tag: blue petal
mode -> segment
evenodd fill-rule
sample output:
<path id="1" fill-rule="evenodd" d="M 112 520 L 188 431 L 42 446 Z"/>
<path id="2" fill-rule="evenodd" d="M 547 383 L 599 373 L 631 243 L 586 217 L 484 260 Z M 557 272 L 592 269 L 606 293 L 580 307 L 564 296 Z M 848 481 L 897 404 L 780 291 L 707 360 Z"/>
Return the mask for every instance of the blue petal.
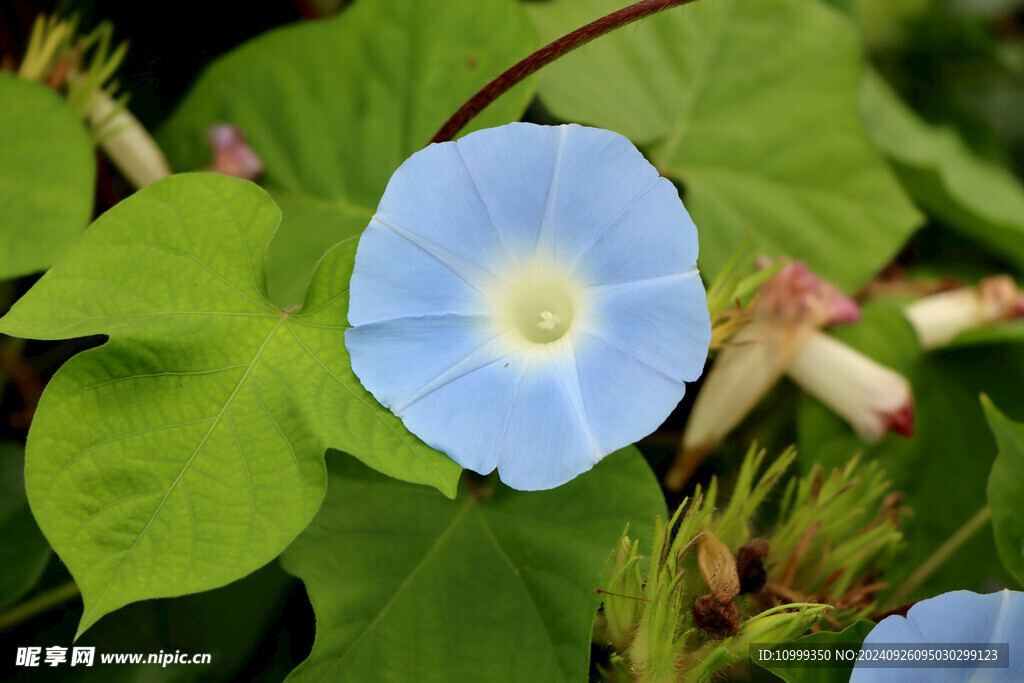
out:
<path id="1" fill-rule="evenodd" d="M 514 399 L 520 372 L 512 367 L 511 360 L 502 358 L 451 381 L 407 408 L 401 418 L 407 428 L 431 446 L 445 453 L 461 466 L 482 474 L 490 473 L 497 465 L 509 409 Z"/>
<path id="2" fill-rule="evenodd" d="M 704 288 L 697 273 L 693 272 L 623 284 L 601 285 L 588 288 L 589 310 L 578 322 L 578 327 L 601 339 L 625 354 L 678 381 L 692 381 L 699 377 L 703 369 L 711 337 L 711 325 Z"/>
<path id="3" fill-rule="evenodd" d="M 521 366 L 515 393 L 506 418 L 498 463 L 499 476 L 506 485 L 519 490 L 541 490 L 559 486 L 593 467 L 608 452 L 600 451 L 582 401 L 572 350 L 570 344 L 562 344 L 539 357 L 531 351 L 513 357 L 509 367 Z"/>
<path id="4" fill-rule="evenodd" d="M 354 326 L 395 318 L 454 314 L 463 315 L 484 314 L 492 311 L 489 302 L 462 278 L 435 258 L 374 220 L 363 233 L 357 249 L 356 260 L 358 267 L 354 270 L 350 284 L 349 323 Z"/>
<path id="5" fill-rule="evenodd" d="M 401 417 L 410 406 L 427 397 L 440 386 L 507 355 L 516 349 L 507 340 L 497 337 L 494 322 L 486 316 L 443 316 L 389 320 L 355 327 L 346 331 L 345 342 L 351 356 L 353 370 L 367 389 L 384 405 Z M 437 425 L 442 430 L 452 428 L 452 421 Z"/>
<path id="6" fill-rule="evenodd" d="M 698 249 L 697 230 L 682 204 L 675 187 L 668 179 L 660 178 L 613 222 L 608 225 L 589 248 L 578 256 L 574 269 L 575 280 L 585 284 L 602 284 L 621 283 L 654 278 L 692 271 L 696 268 Z"/>
<path id="7" fill-rule="evenodd" d="M 409 406 L 401 416 L 407 427 L 432 446 L 445 452 L 463 467 L 485 474 L 497 467 L 502 481 L 507 485 L 520 490 L 550 489 L 568 481 L 589 469 L 605 454 L 597 449 L 589 422 L 583 417 L 571 346 L 564 344 L 549 353 L 517 352 L 457 377 Z"/>
<path id="8" fill-rule="evenodd" d="M 542 224 L 538 248 L 556 263 L 571 264 L 619 217 L 650 190 L 659 178 L 657 171 L 626 138 L 610 131 L 573 125 L 560 126 L 561 138 L 551 190 L 548 211 Z M 663 226 L 652 226 L 656 232 L 645 237 L 656 241 L 664 230 Z"/>
<path id="9" fill-rule="evenodd" d="M 1014 652 L 1015 647 L 1024 641 L 1024 593 L 1005 590 L 998 593 L 981 595 L 968 591 L 954 591 L 917 603 L 908 612 L 907 617 L 891 616 L 879 623 L 864 640 L 865 644 L 893 643 L 913 644 L 928 643 L 1010 643 L 1010 668 L 959 669 L 945 668 L 912 669 L 906 668 L 869 668 L 859 664 L 855 666 L 850 683 L 861 683 L 907 681 L 945 681 L 980 680 L 1016 682 L 1024 680 L 1024 660 Z"/>
<path id="10" fill-rule="evenodd" d="M 612 452 L 635 442 L 657 429 L 681 400 L 685 392 L 685 385 L 641 362 L 591 334 L 581 331 L 573 334 L 577 368 L 588 419 L 603 452 Z"/>
<path id="11" fill-rule="evenodd" d="M 561 134 L 561 128 L 518 123 L 512 123 L 500 130 L 468 135 L 457 142 L 457 146 L 496 229 L 512 254 L 522 261 L 532 255 L 547 208 Z"/>
<path id="12" fill-rule="evenodd" d="M 407 159 L 391 177 L 377 210 L 375 220 L 410 240 L 456 270 L 472 267 L 479 274 L 493 271 L 508 260 L 509 253 L 491 219 L 459 150 L 454 142 L 431 145 Z"/>

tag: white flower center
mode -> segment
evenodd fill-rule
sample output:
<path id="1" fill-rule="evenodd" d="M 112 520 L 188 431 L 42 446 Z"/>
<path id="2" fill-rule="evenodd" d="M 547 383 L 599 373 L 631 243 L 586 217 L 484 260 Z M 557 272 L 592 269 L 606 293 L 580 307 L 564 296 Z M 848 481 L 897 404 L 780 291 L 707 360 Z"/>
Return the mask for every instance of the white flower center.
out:
<path id="1" fill-rule="evenodd" d="M 559 283 L 549 281 L 535 282 L 525 282 L 517 290 L 513 302 L 510 322 L 528 341 L 541 344 L 553 342 L 562 337 L 570 327 L 573 317 L 573 309 L 572 298 L 564 286 Z"/>
<path id="2" fill-rule="evenodd" d="M 502 288 L 491 297 L 494 303 L 496 316 L 506 330 L 511 330 L 527 342 L 540 345 L 554 342 L 565 336 L 582 309 L 582 290 L 556 268 L 548 265 L 533 263 L 524 267 L 510 268 L 500 278 Z"/>

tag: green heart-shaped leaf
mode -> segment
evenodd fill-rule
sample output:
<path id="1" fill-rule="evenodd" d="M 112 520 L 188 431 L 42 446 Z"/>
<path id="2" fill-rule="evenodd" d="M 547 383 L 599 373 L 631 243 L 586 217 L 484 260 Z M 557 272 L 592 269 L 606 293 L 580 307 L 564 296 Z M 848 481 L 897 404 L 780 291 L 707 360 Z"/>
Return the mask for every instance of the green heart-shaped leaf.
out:
<path id="1" fill-rule="evenodd" d="M 865 120 L 876 145 L 889 156 L 909 193 L 924 207 L 962 234 L 984 245 L 1019 268 L 1024 268 L 1024 187 L 1012 172 L 976 156 L 954 130 L 930 125 L 917 116 L 875 72 L 868 71 L 863 82 L 862 105 Z"/>
<path id="2" fill-rule="evenodd" d="M 326 478 L 322 455 L 328 446 L 343 448 L 393 476 L 430 484 L 453 496 L 460 469 L 445 456 L 424 446 L 363 389 L 352 373 L 343 338 L 355 239 L 339 244 L 320 262 L 303 310 L 291 313 L 273 307 L 266 296 L 264 254 L 281 215 L 265 191 L 246 181 L 213 174 L 173 175 L 140 191 L 103 215 L 77 244 L 0 321 L 3 333 L 42 340 L 108 334 L 109 342 L 71 358 L 50 381 L 42 397 L 27 442 L 26 481 L 29 500 L 39 525 L 78 583 L 86 602 L 81 631 L 105 614 L 133 600 L 202 591 L 238 579 L 274 558 L 311 520 L 322 499 Z"/>
<path id="3" fill-rule="evenodd" d="M 659 485 L 634 447 L 613 454 L 570 483 L 548 492 L 518 492 L 499 484 L 495 490 L 462 487 L 456 501 L 446 500 L 430 489 L 388 479 L 348 458 L 329 457 L 330 471 L 327 497 L 315 520 L 281 557 L 284 568 L 304 580 L 317 617 L 317 634 L 312 653 L 289 680 L 380 681 L 478 681 L 483 671 L 489 681 L 586 681 L 592 623 L 599 600 L 595 594 L 606 560 L 628 521 L 642 528 L 665 509 Z"/>

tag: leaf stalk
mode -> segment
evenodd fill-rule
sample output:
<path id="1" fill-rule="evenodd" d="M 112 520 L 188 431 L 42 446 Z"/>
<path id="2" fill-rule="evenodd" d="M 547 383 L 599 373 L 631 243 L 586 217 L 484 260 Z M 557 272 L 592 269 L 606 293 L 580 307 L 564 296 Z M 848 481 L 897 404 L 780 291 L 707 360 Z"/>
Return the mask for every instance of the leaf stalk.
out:
<path id="1" fill-rule="evenodd" d="M 906 580 L 892 595 L 887 602 L 887 607 L 892 608 L 903 604 L 916 589 L 928 578 L 967 541 L 991 519 L 992 511 L 990 505 L 985 505 L 926 559 Z"/>
<path id="2" fill-rule="evenodd" d="M 19 624 L 42 614 L 57 606 L 75 598 L 81 594 L 74 581 L 69 581 L 43 592 L 19 604 L 0 614 L 0 632 L 10 629 Z"/>

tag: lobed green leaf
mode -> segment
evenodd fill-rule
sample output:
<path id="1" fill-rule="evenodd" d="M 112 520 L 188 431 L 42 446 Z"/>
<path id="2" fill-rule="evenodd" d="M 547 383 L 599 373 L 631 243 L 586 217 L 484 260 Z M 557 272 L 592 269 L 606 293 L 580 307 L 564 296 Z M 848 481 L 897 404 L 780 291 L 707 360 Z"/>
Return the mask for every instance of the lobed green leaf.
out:
<path id="1" fill-rule="evenodd" d="M 234 581 L 276 557 L 313 517 L 323 497 L 326 480 L 323 453 L 328 446 L 343 448 L 390 475 L 432 485 L 453 496 L 460 470 L 450 459 L 424 445 L 363 389 L 352 372 L 343 339 L 355 240 L 341 243 L 322 258 L 302 311 L 281 311 L 266 296 L 264 254 L 281 216 L 267 193 L 249 182 L 214 174 L 187 174 L 169 177 L 138 192 L 103 215 L 77 244 L 0 321 L 3 334 L 52 340 L 106 333 L 109 342 L 71 358 L 47 384 L 30 431 L 25 459 L 28 497 L 39 525 L 78 583 L 86 602 L 81 631 L 108 612 L 135 600 L 202 591 Z"/>
<path id="2" fill-rule="evenodd" d="M 862 85 L 861 106 L 868 129 L 876 145 L 889 157 L 906 189 L 920 205 L 965 236 L 987 247 L 1004 260 L 1024 270 L 1024 187 L 1011 171 L 976 156 L 954 130 L 928 124 L 914 113 L 884 81 L 877 73 L 868 70 Z"/>

